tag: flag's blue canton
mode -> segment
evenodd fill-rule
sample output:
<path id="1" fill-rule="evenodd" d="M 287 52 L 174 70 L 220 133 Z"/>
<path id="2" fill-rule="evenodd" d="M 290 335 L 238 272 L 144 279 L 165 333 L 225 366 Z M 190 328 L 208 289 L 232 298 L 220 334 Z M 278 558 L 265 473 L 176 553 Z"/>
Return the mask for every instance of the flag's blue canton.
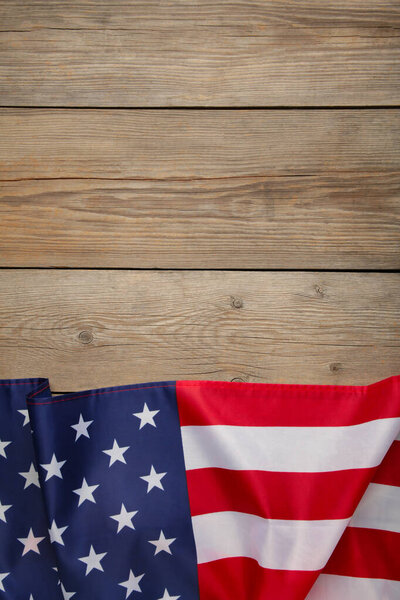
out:
<path id="1" fill-rule="evenodd" d="M 48 380 L 38 379 L 13 379 L 0 381 L 0 599 L 15 600 L 63 600 L 61 589 L 58 579 L 54 550 L 50 542 L 42 495 L 37 476 L 37 467 L 33 449 L 28 412 L 25 399 L 27 393 L 34 389 L 46 387 Z"/>
<path id="2" fill-rule="evenodd" d="M 38 457 L 40 482 L 43 488 L 52 539 L 65 598 L 76 600 L 118 600 L 139 598 L 143 600 L 198 600 L 197 560 L 191 521 L 174 380 L 143 385 L 137 384 L 92 390 L 46 398 L 30 397 L 28 403 L 36 452 Z"/>

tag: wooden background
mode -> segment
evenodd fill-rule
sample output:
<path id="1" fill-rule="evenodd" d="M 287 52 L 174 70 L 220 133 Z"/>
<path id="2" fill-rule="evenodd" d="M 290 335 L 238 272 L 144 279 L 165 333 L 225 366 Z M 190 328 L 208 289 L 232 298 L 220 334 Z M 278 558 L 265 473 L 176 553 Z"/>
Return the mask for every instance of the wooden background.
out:
<path id="1" fill-rule="evenodd" d="M 207 0 L 84 0 L 76 1 L 0 0 L 0 378 L 48 376 L 54 393 L 158 380 L 201 379 L 267 382 L 365 385 L 400 372 L 400 3 L 396 0 L 234 0 L 211 3 Z"/>

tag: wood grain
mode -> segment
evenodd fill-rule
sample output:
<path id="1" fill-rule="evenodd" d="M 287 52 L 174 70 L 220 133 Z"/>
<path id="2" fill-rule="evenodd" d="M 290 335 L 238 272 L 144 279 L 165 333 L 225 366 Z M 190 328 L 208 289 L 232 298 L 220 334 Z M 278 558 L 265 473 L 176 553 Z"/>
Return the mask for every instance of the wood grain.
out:
<path id="1" fill-rule="evenodd" d="M 400 173 L 363 173 L 323 174 L 310 176 L 246 177 L 241 178 L 179 181 L 111 180 L 91 179 L 32 180 L 0 183 L 0 265 L 21 267 L 146 268 L 326 269 L 361 269 L 372 270 L 400 268 Z"/>
<path id="2" fill-rule="evenodd" d="M 31 270 L 20 269 L 0 271 L 0 343 L 2 356 L 0 378 L 48 376 L 55 392 L 160 380 L 195 379 L 263 381 L 297 383 L 367 384 L 399 372 L 400 360 L 400 315 L 399 274 L 387 273 L 251 272 L 207 271 Z"/>
<path id="3" fill-rule="evenodd" d="M 83 178 L 175 180 L 303 175 L 356 172 L 381 173 L 400 169 L 400 111 L 395 109 L 379 110 L 234 110 L 117 110 L 1 109 L 0 114 L 0 127 L 3 136 L 0 148 L 0 180 Z"/>
<path id="4" fill-rule="evenodd" d="M 392 0 L 299 0 L 223 0 L 214 4 L 204 0 L 85 0 L 69 3 L 59 0 L 0 0 L 0 237 L 0 378 L 48 376 L 54 393 L 150 381 L 192 379 L 364 385 L 400 372 L 400 273 L 356 272 L 400 268 L 400 110 L 400 6 Z"/>
<path id="5" fill-rule="evenodd" d="M 1 109 L 0 128 L 4 133 L 0 146 L 0 266 L 43 266 L 159 268 L 225 268 L 362 269 L 399 268 L 400 262 L 400 112 L 396 110 L 300 110 L 282 111 L 216 110 L 212 111 Z"/>
<path id="6" fill-rule="evenodd" d="M 3 0 L 0 4 L 0 105 L 21 106 L 155 107 L 160 106 L 355 106 L 400 104 L 400 7 L 394 0 L 303 0 L 296 2 L 265 0 L 209 2 L 205 0 L 175 0 L 167 2 L 156 0 L 111 2 L 102 0 L 66 3 L 59 0 L 40 2 L 33 0 Z"/>

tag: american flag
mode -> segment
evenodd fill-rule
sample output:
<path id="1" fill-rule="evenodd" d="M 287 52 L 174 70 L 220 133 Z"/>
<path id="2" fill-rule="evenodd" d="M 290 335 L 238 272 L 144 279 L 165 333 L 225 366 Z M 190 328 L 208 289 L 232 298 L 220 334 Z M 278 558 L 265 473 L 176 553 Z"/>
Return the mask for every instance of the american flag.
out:
<path id="1" fill-rule="evenodd" d="M 186 600 L 400 600 L 400 374 L 365 386 L 250 383 L 199 380 L 160 381 L 102 388 L 52 396 L 47 378 L 0 380 L 0 600 Z"/>

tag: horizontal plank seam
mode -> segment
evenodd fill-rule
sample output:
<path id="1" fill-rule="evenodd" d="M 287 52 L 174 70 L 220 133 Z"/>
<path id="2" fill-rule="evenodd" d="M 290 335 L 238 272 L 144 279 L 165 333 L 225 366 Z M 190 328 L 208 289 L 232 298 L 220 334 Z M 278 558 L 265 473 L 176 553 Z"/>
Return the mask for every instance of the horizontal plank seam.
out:
<path id="1" fill-rule="evenodd" d="M 277 177 L 310 177 L 317 176 L 318 174 L 311 173 L 313 174 L 275 174 L 253 175 L 253 174 L 234 176 L 204 177 L 183 177 L 179 178 L 173 177 L 172 178 L 166 177 L 153 178 L 137 177 L 131 177 L 127 176 L 121 177 L 109 177 L 87 176 L 75 176 L 53 177 L 31 177 L 11 179 L 0 179 L 0 182 L 40 181 L 67 180 L 93 180 L 122 181 L 126 180 L 133 181 L 187 181 L 206 180 L 233 179 L 254 178 Z M 348 172 L 361 173 L 357 170 L 353 171 L 340 171 L 343 172 Z"/>
<path id="2" fill-rule="evenodd" d="M 310 105 L 282 105 L 278 106 L 260 105 L 216 106 L 209 106 L 197 105 L 183 106 L 179 105 L 157 106 L 136 105 L 128 106 L 93 106 L 49 105 L 12 105 L 0 104 L 0 109 L 18 109 L 25 110 L 29 109 L 36 110 L 40 109 L 49 110 L 86 110 L 90 111 L 105 110 L 119 110 L 123 111 L 138 110 L 177 110 L 181 111 L 188 110 L 216 111 L 221 110 L 237 111 L 250 110 L 258 111 L 265 110 L 273 111 L 288 110 L 306 111 L 321 110 L 327 111 L 332 110 L 395 110 L 400 108 L 400 104 L 397 102 L 392 104 L 370 105 L 339 105 L 333 104 L 328 106 Z"/>
<path id="3" fill-rule="evenodd" d="M 400 269 L 345 269 L 321 268 L 317 269 L 313 268 L 303 268 L 299 269 L 291 268 L 225 268 L 218 267 L 218 268 L 209 267 L 205 268 L 197 267 L 190 268 L 182 267 L 170 268 L 172 267 L 85 267 L 63 266 L 0 266 L 0 270 L 66 270 L 89 271 L 99 270 L 104 271 L 162 271 L 176 272 L 185 271 L 191 271 L 244 272 L 286 272 L 301 273 L 305 272 L 318 273 L 371 273 L 375 274 L 384 273 L 400 273 Z"/>
<path id="4" fill-rule="evenodd" d="M 158 30 L 153 27 L 146 27 L 142 28 L 134 27 L 67 27 L 45 26 L 36 26 L 38 27 L 12 30 L 2 30 L 0 27 L 0 33 L 32 33 L 55 30 L 58 31 L 74 31 L 97 32 L 119 31 L 142 32 L 152 32 Z M 362 31 L 363 29 L 370 30 L 372 28 L 378 30 L 382 30 L 396 33 L 400 28 L 394 24 L 371 24 L 371 22 L 358 23 L 356 27 Z M 217 24 L 208 23 L 204 25 L 197 23 L 196 28 L 202 28 L 207 30 L 211 27 L 217 29 L 231 29 L 236 26 L 229 24 L 224 25 L 219 23 Z M 326 24 L 320 23 L 317 25 L 311 25 L 303 24 L 302 29 L 312 30 L 319 29 L 331 29 L 335 23 L 328 23 Z M 252 37 L 271 37 L 264 32 L 258 36 L 252 35 Z M 288 29 L 288 25 L 285 24 L 276 26 L 280 29 Z M 334 37 L 351 37 L 340 34 Z M 186 21 L 182 20 L 182 25 L 187 25 Z M 337 28 L 340 32 L 341 28 Z"/>
<path id="5" fill-rule="evenodd" d="M 287 178 L 308 178 L 325 176 L 337 174 L 351 174 L 372 176 L 378 173 L 387 175 L 399 173 L 399 170 L 387 169 L 382 168 L 378 170 L 344 169 L 330 170 L 313 173 L 278 173 L 250 174 L 209 177 L 200 177 L 196 176 L 182 177 L 139 177 L 121 176 L 117 177 L 93 176 L 78 176 L 44 177 L 36 177 L 14 178 L 0 179 L 0 183 L 7 183 L 29 181 L 52 181 L 75 180 L 122 181 L 144 181 L 167 182 L 215 181 L 221 180 L 244 179 Z"/>

